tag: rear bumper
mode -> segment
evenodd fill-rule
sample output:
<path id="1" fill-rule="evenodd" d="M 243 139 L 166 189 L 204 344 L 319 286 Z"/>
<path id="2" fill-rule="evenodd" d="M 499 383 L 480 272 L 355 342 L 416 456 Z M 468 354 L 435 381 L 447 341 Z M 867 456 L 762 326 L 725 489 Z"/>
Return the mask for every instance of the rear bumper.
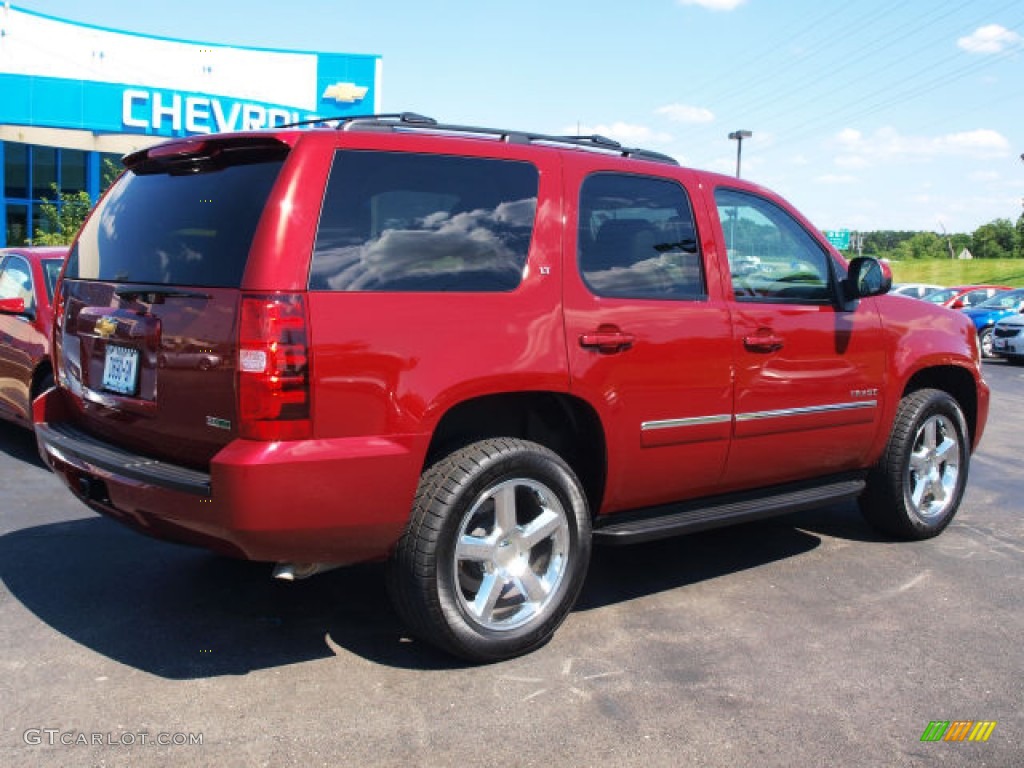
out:
<path id="1" fill-rule="evenodd" d="M 209 474 L 157 461 L 97 440 L 63 421 L 46 419 L 46 403 L 36 402 L 36 435 L 41 456 L 77 497 L 93 509 L 154 537 L 202 547 L 251 560 L 306 562 L 355 563 L 386 557 L 408 521 L 427 438 L 368 437 L 268 443 L 234 440 L 213 458 Z"/>

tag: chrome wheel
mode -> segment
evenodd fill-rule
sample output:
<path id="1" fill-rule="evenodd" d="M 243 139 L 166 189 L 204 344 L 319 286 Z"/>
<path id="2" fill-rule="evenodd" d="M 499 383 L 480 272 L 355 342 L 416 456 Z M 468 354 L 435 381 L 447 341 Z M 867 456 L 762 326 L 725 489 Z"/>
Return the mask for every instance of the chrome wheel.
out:
<path id="1" fill-rule="evenodd" d="M 953 519 L 960 505 L 969 471 L 971 436 L 960 404 L 946 391 L 926 388 L 907 394 L 901 399 L 885 451 L 867 477 L 866 488 L 859 501 L 861 510 L 870 523 L 883 532 L 903 539 L 920 540 L 938 535 Z"/>
<path id="2" fill-rule="evenodd" d="M 959 477 L 961 450 L 957 433 L 951 420 L 943 415 L 937 413 L 924 421 L 915 436 L 907 471 L 908 475 L 906 485 L 909 505 L 922 519 L 927 520 L 941 516 L 955 500 Z"/>
<path id="3" fill-rule="evenodd" d="M 409 522 L 388 563 L 389 590 L 396 608 L 416 636 L 464 659 L 487 662 L 508 659 L 533 650 L 547 642 L 571 610 L 585 579 L 591 548 L 590 516 L 584 489 L 572 469 L 558 454 L 536 443 L 516 438 L 496 437 L 469 444 L 434 461 L 421 476 Z"/>
<path id="4" fill-rule="evenodd" d="M 486 630 L 503 631 L 516 629 L 545 615 L 567 570 L 571 531 L 565 510 L 554 490 L 535 480 L 517 477 L 485 489 L 461 520 L 454 549 L 454 570 L 457 581 L 456 598 L 470 620 Z"/>
<path id="5" fill-rule="evenodd" d="M 979 332 L 979 344 L 983 358 L 991 358 L 995 357 L 993 346 L 993 328 L 986 328 Z"/>

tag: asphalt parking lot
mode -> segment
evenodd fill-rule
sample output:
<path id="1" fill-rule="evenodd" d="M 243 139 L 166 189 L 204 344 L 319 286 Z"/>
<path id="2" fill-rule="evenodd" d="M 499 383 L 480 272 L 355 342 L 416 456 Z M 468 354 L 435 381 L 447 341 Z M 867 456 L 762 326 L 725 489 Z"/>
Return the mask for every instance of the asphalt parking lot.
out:
<path id="1" fill-rule="evenodd" d="M 967 498 L 951 528 L 935 540 L 905 545 L 880 538 L 850 504 L 628 549 L 598 549 L 579 605 L 549 645 L 528 657 L 490 666 L 466 667 L 406 638 L 388 603 L 379 566 L 336 571 L 291 585 L 273 582 L 267 565 L 236 562 L 139 536 L 89 512 L 40 465 L 30 433 L 0 423 L 0 765 L 435 766 L 1020 766 L 1024 760 L 1024 473 L 1020 470 L 1024 412 L 1024 367 L 985 363 L 994 398 L 986 439 L 973 461 Z M 931 721 L 995 721 L 987 742 L 922 742 Z"/>

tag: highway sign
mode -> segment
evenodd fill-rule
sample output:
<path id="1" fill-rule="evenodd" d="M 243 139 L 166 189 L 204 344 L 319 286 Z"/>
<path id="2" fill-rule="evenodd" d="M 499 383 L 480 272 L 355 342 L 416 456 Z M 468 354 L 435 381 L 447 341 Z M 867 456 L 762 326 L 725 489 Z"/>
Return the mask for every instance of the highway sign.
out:
<path id="1" fill-rule="evenodd" d="M 846 229 L 840 230 L 827 230 L 823 233 L 833 246 L 840 250 L 845 250 L 849 248 L 850 244 L 850 230 Z"/>

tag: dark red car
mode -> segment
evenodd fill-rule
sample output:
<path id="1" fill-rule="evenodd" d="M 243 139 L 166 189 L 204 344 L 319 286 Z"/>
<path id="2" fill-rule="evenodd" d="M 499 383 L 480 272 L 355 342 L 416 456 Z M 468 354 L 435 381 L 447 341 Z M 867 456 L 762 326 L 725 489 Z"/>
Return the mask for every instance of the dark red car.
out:
<path id="1" fill-rule="evenodd" d="M 68 247 L 25 247 L 0 250 L 0 417 L 31 428 L 31 402 L 40 393 L 53 386 L 53 373 L 49 355 L 53 313 L 51 303 L 55 287 Z"/>
<path id="2" fill-rule="evenodd" d="M 606 140 L 442 124 L 414 115 L 349 119 L 334 127 L 197 137 L 165 143 L 125 157 L 126 171 L 95 208 L 72 247 L 60 282 L 53 355 L 59 384 L 33 403 L 37 440 L 48 465 L 89 507 L 154 536 L 275 563 L 279 576 L 293 578 L 326 566 L 385 559 L 394 606 L 418 636 L 467 659 L 494 660 L 524 653 L 542 644 L 569 613 L 586 575 L 592 541 L 643 541 L 859 497 L 866 518 L 888 533 L 913 540 L 935 536 L 952 521 L 964 492 L 970 457 L 983 432 L 989 407 L 974 327 L 961 313 L 885 295 L 891 279 L 875 259 L 844 260 L 814 226 L 778 195 L 743 180 L 680 167 L 672 158 Z"/>

